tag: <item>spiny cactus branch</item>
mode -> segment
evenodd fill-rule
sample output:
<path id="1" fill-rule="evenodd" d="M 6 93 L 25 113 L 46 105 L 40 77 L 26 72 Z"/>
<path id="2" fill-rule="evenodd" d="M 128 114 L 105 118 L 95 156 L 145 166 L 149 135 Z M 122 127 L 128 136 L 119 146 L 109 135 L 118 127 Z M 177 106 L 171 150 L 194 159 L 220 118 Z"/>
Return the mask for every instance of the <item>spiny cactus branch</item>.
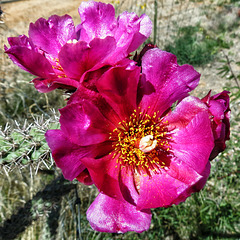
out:
<path id="1" fill-rule="evenodd" d="M 39 169 L 49 169 L 53 166 L 53 162 L 50 151 L 45 139 L 45 133 L 48 129 L 55 128 L 59 128 L 59 119 L 56 113 L 54 111 L 52 117 L 45 120 L 43 116 L 35 117 L 33 123 L 29 123 L 25 120 L 23 124 L 16 122 L 14 126 L 7 124 L 4 127 L 0 128 L 0 143 L 1 147 L 0 154 L 0 173 L 6 172 L 6 174 L 16 168 L 16 169 L 20 170 L 25 167 L 30 165 L 33 170 L 37 173 Z"/>

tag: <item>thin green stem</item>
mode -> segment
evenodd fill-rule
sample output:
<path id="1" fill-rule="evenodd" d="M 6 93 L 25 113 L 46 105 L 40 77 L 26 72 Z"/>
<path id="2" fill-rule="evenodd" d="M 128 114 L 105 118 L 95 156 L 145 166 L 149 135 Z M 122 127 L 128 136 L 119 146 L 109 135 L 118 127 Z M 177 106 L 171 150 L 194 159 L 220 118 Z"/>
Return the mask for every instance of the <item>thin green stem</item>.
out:
<path id="1" fill-rule="evenodd" d="M 156 44 L 157 36 L 157 23 L 158 9 L 158 1 L 156 0 L 154 2 L 154 39 L 153 40 L 154 44 Z"/>

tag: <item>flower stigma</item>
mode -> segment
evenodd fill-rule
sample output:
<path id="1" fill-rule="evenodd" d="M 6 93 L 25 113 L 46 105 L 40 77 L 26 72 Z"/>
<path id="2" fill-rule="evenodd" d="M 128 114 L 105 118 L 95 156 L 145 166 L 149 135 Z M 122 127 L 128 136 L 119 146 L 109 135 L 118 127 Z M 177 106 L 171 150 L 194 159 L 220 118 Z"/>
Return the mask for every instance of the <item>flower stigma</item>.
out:
<path id="1" fill-rule="evenodd" d="M 71 39 L 66 42 L 68 43 L 76 43 L 79 42 L 75 39 L 71 40 L 73 39 Z"/>
<path id="2" fill-rule="evenodd" d="M 144 136 L 140 141 L 139 145 L 139 149 L 145 153 L 152 151 L 157 145 L 157 140 L 155 140 L 157 139 L 153 140 L 153 136 L 151 135 L 146 135 L 148 136 Z"/>
<path id="3" fill-rule="evenodd" d="M 156 111 L 151 117 L 149 114 L 142 112 L 138 109 L 133 112 L 130 117 L 128 121 L 123 120 L 122 122 L 119 122 L 119 126 L 113 130 L 109 137 L 112 142 L 113 150 L 110 154 L 114 160 L 115 158 L 118 166 L 120 163 L 121 168 L 126 167 L 134 172 L 136 172 L 151 175 L 151 171 L 156 171 L 166 167 L 166 157 L 170 152 L 170 143 L 171 137 L 167 127 L 168 123 L 167 121 L 164 122 L 162 118 L 158 117 Z"/>

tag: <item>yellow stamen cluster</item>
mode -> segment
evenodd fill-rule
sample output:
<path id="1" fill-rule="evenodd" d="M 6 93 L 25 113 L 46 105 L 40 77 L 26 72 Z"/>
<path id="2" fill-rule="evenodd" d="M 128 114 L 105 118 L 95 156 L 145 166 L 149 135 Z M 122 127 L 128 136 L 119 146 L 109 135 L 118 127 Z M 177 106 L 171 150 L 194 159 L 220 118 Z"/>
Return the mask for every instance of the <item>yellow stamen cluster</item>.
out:
<path id="1" fill-rule="evenodd" d="M 161 118 L 157 116 L 156 112 L 151 116 L 146 113 L 142 112 L 138 109 L 133 112 L 130 117 L 128 121 L 119 122 L 119 127 L 115 128 L 111 134 L 110 132 L 110 138 L 113 142 L 114 152 L 112 157 L 117 159 L 117 163 L 121 165 L 121 167 L 129 167 L 133 170 L 139 172 L 149 173 L 149 170 L 155 171 L 158 169 L 165 167 L 165 162 L 161 159 L 161 155 L 165 153 L 166 154 L 170 150 L 170 146 L 169 142 L 170 138 L 169 133 L 167 127 L 168 122 L 163 122 Z M 146 138 L 146 136 L 150 136 L 149 139 L 151 139 L 154 144 L 150 151 L 144 151 L 140 150 L 139 146 L 140 140 Z"/>
<path id="2" fill-rule="evenodd" d="M 52 60 L 55 64 L 52 65 L 52 68 L 59 71 L 58 74 L 57 72 L 58 77 L 62 78 L 66 78 L 67 77 L 66 74 L 65 74 L 63 69 L 62 66 L 61 66 L 58 58 L 52 58 Z"/>

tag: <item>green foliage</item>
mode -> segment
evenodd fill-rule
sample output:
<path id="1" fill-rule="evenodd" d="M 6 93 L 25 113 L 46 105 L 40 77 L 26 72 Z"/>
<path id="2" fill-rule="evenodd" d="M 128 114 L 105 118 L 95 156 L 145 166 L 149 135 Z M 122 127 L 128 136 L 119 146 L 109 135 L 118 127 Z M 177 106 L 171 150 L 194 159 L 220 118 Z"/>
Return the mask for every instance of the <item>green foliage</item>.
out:
<path id="1" fill-rule="evenodd" d="M 240 1 L 240 0 L 218 0 L 217 3 L 218 6 L 225 6 L 229 4 L 238 4 Z"/>
<path id="2" fill-rule="evenodd" d="M 178 63 L 181 65 L 187 63 L 196 66 L 202 65 L 210 62 L 219 50 L 223 48 L 228 48 L 231 46 L 220 36 L 216 37 L 216 36 L 213 37 L 208 34 L 208 32 L 199 25 L 195 26 L 190 26 L 179 28 L 176 37 L 174 37 L 173 43 L 168 44 L 165 46 L 165 50 L 170 52 L 176 55 L 178 59 Z"/>
<path id="3" fill-rule="evenodd" d="M 218 74 L 222 76 L 222 77 L 226 77 L 227 79 L 235 81 L 236 88 L 231 86 L 233 91 L 231 91 L 234 95 L 234 99 L 239 99 L 240 89 L 240 82 L 239 84 L 240 78 L 240 74 L 235 74 L 235 73 L 232 68 L 232 64 L 234 64 L 238 66 L 240 66 L 240 62 L 234 62 L 233 60 L 229 59 L 229 56 L 224 53 L 225 59 L 221 60 L 222 64 L 223 63 L 221 67 L 218 68 Z"/>

